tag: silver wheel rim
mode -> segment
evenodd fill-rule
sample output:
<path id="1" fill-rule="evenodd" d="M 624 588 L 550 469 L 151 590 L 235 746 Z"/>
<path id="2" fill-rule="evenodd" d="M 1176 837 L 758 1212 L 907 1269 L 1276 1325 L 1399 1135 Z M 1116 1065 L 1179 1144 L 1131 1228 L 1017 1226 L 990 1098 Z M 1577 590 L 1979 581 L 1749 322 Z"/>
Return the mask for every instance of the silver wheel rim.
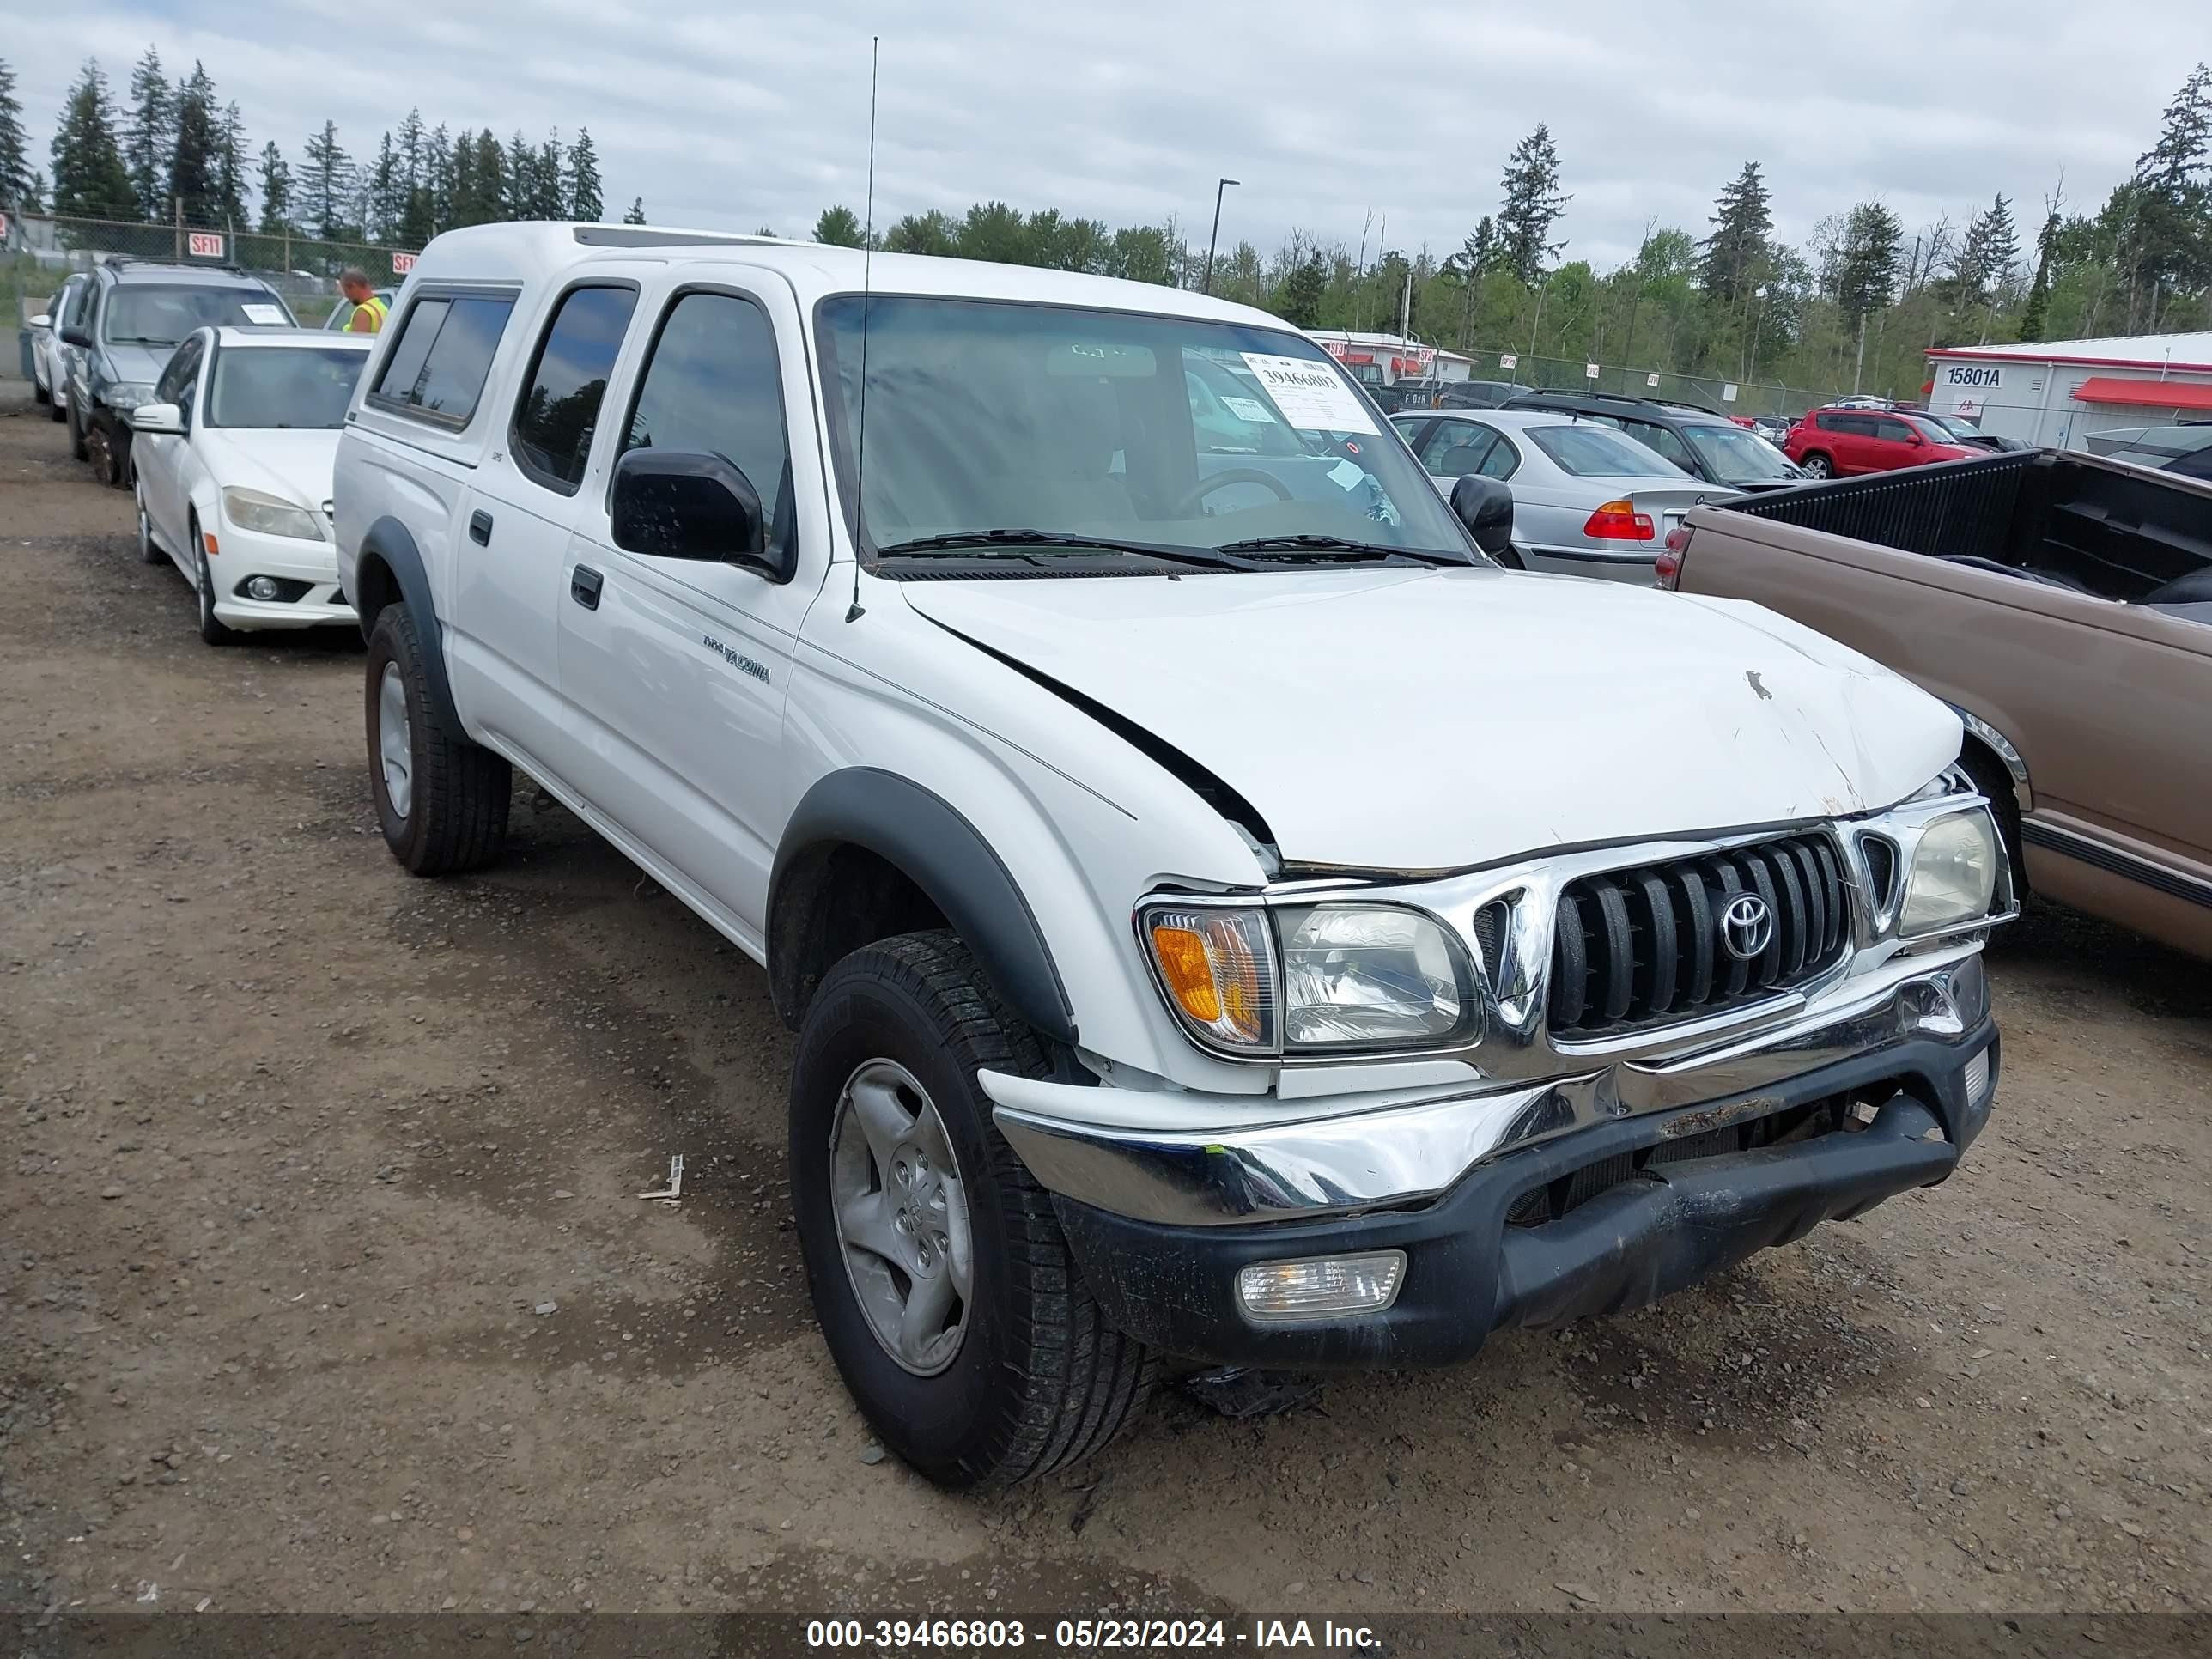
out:
<path id="1" fill-rule="evenodd" d="M 404 683 L 395 663 L 386 663 L 380 683 L 377 704 L 378 747 L 385 793 L 396 815 L 404 820 L 409 816 L 411 802 L 411 731 Z"/>
<path id="2" fill-rule="evenodd" d="M 909 1072 L 889 1060 L 866 1061 L 851 1075 L 841 1093 L 830 1133 L 830 1194 L 843 1263 L 856 1300 L 879 1343 L 899 1366 L 917 1376 L 938 1375 L 954 1361 L 963 1339 L 973 1285 L 974 1245 L 964 1185 L 942 1120 L 927 1092 Z"/>

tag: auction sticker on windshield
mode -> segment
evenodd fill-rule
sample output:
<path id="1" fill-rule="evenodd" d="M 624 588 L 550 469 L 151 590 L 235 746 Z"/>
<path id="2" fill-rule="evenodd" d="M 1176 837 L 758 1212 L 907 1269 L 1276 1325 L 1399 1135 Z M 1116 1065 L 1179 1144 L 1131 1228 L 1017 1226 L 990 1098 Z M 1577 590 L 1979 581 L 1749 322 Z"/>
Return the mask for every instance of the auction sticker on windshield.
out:
<path id="1" fill-rule="evenodd" d="M 1259 400 L 1241 397 L 1224 395 L 1221 398 L 1222 404 L 1240 419 L 1250 423 L 1277 423 L 1275 416 Z"/>
<path id="2" fill-rule="evenodd" d="M 256 325 L 282 326 L 286 325 L 289 319 L 278 306 L 264 302 L 242 302 L 240 308 L 250 323 Z"/>
<path id="3" fill-rule="evenodd" d="M 1352 386 L 1328 361 L 1246 352 L 1241 356 L 1291 425 L 1301 430 L 1321 432 L 1356 432 L 1379 435 L 1379 430 Z"/>

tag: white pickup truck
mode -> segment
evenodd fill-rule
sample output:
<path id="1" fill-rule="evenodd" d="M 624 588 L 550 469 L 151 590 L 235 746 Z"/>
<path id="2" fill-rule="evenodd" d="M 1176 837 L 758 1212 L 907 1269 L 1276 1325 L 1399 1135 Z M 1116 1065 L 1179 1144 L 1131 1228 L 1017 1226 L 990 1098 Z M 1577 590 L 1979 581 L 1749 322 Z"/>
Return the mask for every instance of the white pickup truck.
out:
<path id="1" fill-rule="evenodd" d="M 1502 571 L 1489 561 L 1510 509 L 1490 480 L 1469 479 L 1448 507 L 1368 398 L 1317 347 L 1269 315 L 1193 294 L 1093 277 L 653 228 L 510 223 L 444 234 L 420 257 L 346 418 L 334 492 L 342 579 L 368 632 L 367 748 L 375 804 L 394 855 L 424 876 L 495 860 L 518 766 L 761 963 L 799 1042 L 789 1103 L 793 1203 L 818 1317 L 843 1378 L 888 1445 L 949 1486 L 1024 1479 L 1097 1448 L 1133 1416 L 1166 1360 L 1316 1370 L 1460 1360 L 1492 1332 L 1635 1305 L 1952 1170 L 1990 1113 L 1998 1051 L 1978 951 L 2011 895 L 1987 806 L 1960 770 L 1957 717 L 1870 660 L 1753 605 Z"/>

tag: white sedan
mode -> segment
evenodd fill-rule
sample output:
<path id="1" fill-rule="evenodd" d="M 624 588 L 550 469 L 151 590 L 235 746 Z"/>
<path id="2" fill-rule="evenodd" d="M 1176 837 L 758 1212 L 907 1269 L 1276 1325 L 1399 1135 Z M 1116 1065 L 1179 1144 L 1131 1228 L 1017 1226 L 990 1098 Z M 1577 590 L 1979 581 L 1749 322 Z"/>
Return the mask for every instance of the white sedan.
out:
<path id="1" fill-rule="evenodd" d="M 229 643 L 239 630 L 356 624 L 356 613 L 340 588 L 331 530 L 333 463 L 346 410 L 374 342 L 371 336 L 235 327 L 202 327 L 178 346 L 149 402 L 131 413 L 140 555 L 148 563 L 173 559 L 198 591 L 200 635 L 210 644 Z"/>

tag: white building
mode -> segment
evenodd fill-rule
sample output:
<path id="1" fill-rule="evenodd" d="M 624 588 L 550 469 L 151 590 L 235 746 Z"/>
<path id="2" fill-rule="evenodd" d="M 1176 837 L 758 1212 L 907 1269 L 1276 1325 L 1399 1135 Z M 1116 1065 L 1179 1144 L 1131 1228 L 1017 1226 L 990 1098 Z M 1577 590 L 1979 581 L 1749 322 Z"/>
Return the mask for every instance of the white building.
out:
<path id="1" fill-rule="evenodd" d="M 1309 330 L 1307 334 L 1364 384 L 1384 386 L 1401 379 L 1431 377 L 1447 380 L 1465 380 L 1473 377 L 1473 360 L 1462 354 L 1423 343 L 1397 334 L 1339 330 Z"/>
<path id="2" fill-rule="evenodd" d="M 2171 424 L 2179 417 L 2212 416 L 2212 331 L 1932 349 L 1927 399 L 1932 411 L 1972 419 L 1993 435 L 2014 437 L 2039 447 L 2082 449 L 2089 434 L 2112 428 Z"/>

